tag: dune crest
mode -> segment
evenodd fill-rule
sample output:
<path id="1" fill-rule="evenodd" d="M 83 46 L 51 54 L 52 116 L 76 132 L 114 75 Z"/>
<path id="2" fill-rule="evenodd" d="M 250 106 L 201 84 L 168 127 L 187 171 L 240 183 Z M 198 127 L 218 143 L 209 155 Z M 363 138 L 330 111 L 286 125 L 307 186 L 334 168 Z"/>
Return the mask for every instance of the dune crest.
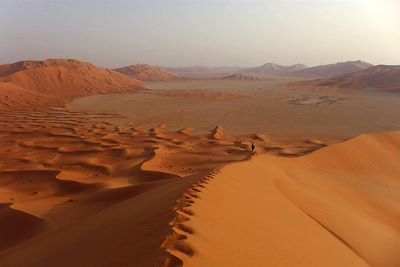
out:
<path id="1" fill-rule="evenodd" d="M 0 237 L 1 235 L 0 244 L 0 252 L 15 245 L 19 243 L 23 242 L 44 231 L 48 227 L 45 221 L 32 215 L 14 209 L 10 207 L 11 204 L 0 203 Z"/>
<path id="2" fill-rule="evenodd" d="M 224 129 L 220 126 L 216 126 L 211 132 L 210 138 L 218 140 L 222 140 L 226 138 L 226 135 Z"/>
<path id="3" fill-rule="evenodd" d="M 178 133 L 179 133 L 186 135 L 190 135 L 194 130 L 194 128 L 183 128 L 179 130 L 178 129 Z"/>
<path id="4" fill-rule="evenodd" d="M 375 66 L 368 69 L 345 75 L 340 76 L 336 76 L 328 79 L 317 80 L 309 83 L 322 87 L 336 87 L 350 89 L 367 90 L 374 89 L 378 91 L 393 93 L 400 93 L 400 66 L 394 66 L 378 65 L 380 66 Z"/>
<path id="5" fill-rule="evenodd" d="M 398 178 L 400 174 L 400 131 L 380 134 L 363 135 L 347 141 L 327 147 L 305 156 L 293 158 L 284 158 L 267 155 L 258 156 L 249 161 L 229 165 L 221 169 L 219 173 L 205 179 L 199 184 L 189 191 L 184 197 L 186 214 L 179 212 L 183 217 L 184 228 L 175 232 L 185 235 L 184 245 L 171 245 L 166 249 L 186 266 L 357 266 L 398 266 L 400 260 L 399 195 L 400 182 Z M 172 244 L 183 243 L 182 238 Z"/>
<path id="6" fill-rule="evenodd" d="M 136 64 L 138 65 L 133 65 L 119 68 L 115 69 L 114 70 L 118 72 L 129 76 L 142 81 L 162 81 L 175 80 L 180 78 L 179 76 L 159 67 L 149 65 L 145 64 Z"/>
<path id="7" fill-rule="evenodd" d="M 100 68 L 89 63 L 68 59 L 50 59 L 42 61 L 24 61 L 0 66 L 0 108 L 4 108 L 20 106 L 58 106 L 64 104 L 68 101 L 78 97 L 99 94 L 106 94 L 122 92 L 133 91 L 144 88 L 143 83 L 139 81 L 109 69 Z"/>
<path id="8" fill-rule="evenodd" d="M 288 76 L 300 77 L 309 78 L 325 78 L 337 76 L 351 73 L 364 70 L 372 67 L 373 65 L 369 63 L 359 60 L 357 61 L 352 61 L 342 62 L 331 64 L 317 66 L 293 71 L 286 74 Z"/>

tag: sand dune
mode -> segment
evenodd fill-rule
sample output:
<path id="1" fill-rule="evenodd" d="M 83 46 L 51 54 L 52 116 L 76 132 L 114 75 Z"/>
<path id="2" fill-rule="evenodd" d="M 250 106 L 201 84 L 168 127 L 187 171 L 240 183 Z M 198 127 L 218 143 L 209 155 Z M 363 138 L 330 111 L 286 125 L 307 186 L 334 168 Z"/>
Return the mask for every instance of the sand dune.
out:
<path id="1" fill-rule="evenodd" d="M 55 106 L 63 104 L 67 101 L 78 97 L 98 94 L 113 93 L 131 91 L 144 88 L 144 85 L 139 81 L 108 69 L 104 69 L 85 62 L 75 60 L 55 59 L 51 59 L 43 61 L 23 61 L 12 64 L 3 65 L 0 69 L 0 108 L 12 106 Z"/>
<path id="2" fill-rule="evenodd" d="M 174 217 L 174 206 L 182 194 L 195 182 L 216 168 L 229 162 L 241 161 L 249 158 L 250 142 L 254 141 L 260 151 L 278 155 L 286 153 L 288 149 L 295 153 L 301 154 L 321 148 L 321 144 L 311 143 L 307 140 L 281 142 L 262 135 L 231 136 L 220 127 L 216 127 L 210 134 L 198 135 L 191 134 L 192 129 L 170 130 L 165 124 L 147 129 L 131 123 L 115 125 L 106 120 L 121 118 L 117 115 L 76 112 L 71 112 L 61 108 L 45 108 L 29 109 L 25 108 L 0 111 L 2 119 L 0 123 L 0 202 L 7 206 L 6 212 L 0 213 L 0 220 L 8 220 L 10 213 L 18 213 L 5 229 L 9 232 L 21 231 L 20 235 L 5 239 L 0 256 L 0 265 L 33 266 L 53 266 L 61 262 L 73 266 L 153 266 L 158 262 L 162 263 L 169 254 L 160 246 L 171 230 L 169 223 Z M 23 232 L 18 225 L 26 225 Z"/>
<path id="3" fill-rule="evenodd" d="M 289 76 L 309 78 L 323 78 L 334 77 L 334 76 L 347 74 L 367 69 L 373 66 L 372 64 L 358 60 L 358 61 L 339 62 L 339 63 L 324 65 L 307 68 L 296 70 L 291 72 L 287 72 L 285 75 Z"/>
<path id="4" fill-rule="evenodd" d="M 252 68 L 248 68 L 242 71 L 242 73 L 259 76 L 268 76 L 283 75 L 287 73 L 299 70 L 306 68 L 306 66 L 302 64 L 297 64 L 290 66 L 284 66 L 273 63 L 266 63 L 264 65 Z"/>
<path id="5" fill-rule="evenodd" d="M 224 75 L 228 76 L 233 75 L 248 75 L 258 77 L 281 76 L 288 76 L 299 77 L 307 79 L 314 78 L 324 78 L 351 73 L 354 72 L 364 70 L 373 66 L 373 65 L 359 60 L 357 61 L 352 61 L 309 67 L 303 64 L 296 64 L 288 66 L 285 66 L 273 63 L 267 63 L 260 66 L 252 67 L 207 67 L 201 66 L 193 67 L 171 68 L 166 68 L 173 73 L 176 73 L 183 77 L 193 78 L 198 77 L 220 77 Z"/>
<path id="6" fill-rule="evenodd" d="M 342 75 L 367 69 L 374 65 L 360 60 L 354 61 L 340 62 L 331 64 L 308 67 L 303 64 L 297 64 L 286 66 L 273 63 L 267 63 L 260 66 L 252 67 L 231 67 L 227 66 L 213 67 L 198 66 L 188 67 L 173 67 L 159 68 L 146 65 L 134 65 L 130 67 L 121 68 L 121 72 L 130 75 L 133 77 L 138 78 L 139 73 L 143 71 L 148 73 L 150 75 L 143 75 L 143 80 L 168 80 L 170 79 L 169 75 L 162 74 L 165 70 L 176 75 L 187 78 L 212 78 L 228 76 L 239 78 L 235 76 L 237 75 L 241 76 L 246 75 L 258 77 L 281 76 L 286 76 L 297 77 L 306 79 L 315 78 L 324 78 L 333 77 L 338 75 Z M 150 79 L 146 77 L 154 77 L 153 76 L 161 78 Z M 166 79 L 161 79 L 164 75 Z M 161 75 L 156 75 L 158 73 Z"/>
<path id="7" fill-rule="evenodd" d="M 42 232 L 46 229 L 46 223 L 42 220 L 36 217 L 26 213 L 10 208 L 9 204 L 4 204 L 0 204 L 0 237 L 0 252 L 15 245 L 23 242 Z"/>
<path id="8" fill-rule="evenodd" d="M 239 67 L 234 67 L 224 66 L 214 67 L 196 66 L 192 66 L 190 67 L 169 67 L 163 68 L 170 72 L 182 77 L 189 78 L 205 78 L 220 77 L 224 75 L 228 75 L 239 72 L 245 68 Z"/>
<path id="9" fill-rule="evenodd" d="M 390 66 L 380 65 L 365 70 L 345 75 L 333 77 L 332 78 L 313 81 L 308 83 L 316 86 L 325 87 L 334 87 L 350 89 L 365 90 L 369 90 L 373 89 L 381 92 L 398 93 L 400 92 L 400 66 Z"/>
<path id="10" fill-rule="evenodd" d="M 249 161 L 226 166 L 220 172 L 207 177 L 193 187 L 182 200 L 186 205 L 178 207 L 179 223 L 174 223 L 175 237 L 167 239 L 167 249 L 175 256 L 168 262 L 182 262 L 185 266 L 398 266 L 400 262 L 400 205 L 399 191 L 400 164 L 400 131 L 380 134 L 363 135 L 342 143 L 330 146 L 308 155 L 295 158 L 284 158 L 267 155 L 258 156 Z"/>
<path id="11" fill-rule="evenodd" d="M 115 69 L 114 70 L 118 72 L 129 76 L 142 81 L 163 81 L 179 79 L 179 76 L 176 75 L 166 70 L 159 67 L 149 65 L 145 64 L 136 64 L 138 65 L 133 65 L 119 68 Z"/>
<path id="12" fill-rule="evenodd" d="M 210 138 L 218 140 L 221 140 L 226 139 L 225 132 L 224 134 L 224 129 L 220 126 L 218 126 L 214 128 L 210 136 Z"/>

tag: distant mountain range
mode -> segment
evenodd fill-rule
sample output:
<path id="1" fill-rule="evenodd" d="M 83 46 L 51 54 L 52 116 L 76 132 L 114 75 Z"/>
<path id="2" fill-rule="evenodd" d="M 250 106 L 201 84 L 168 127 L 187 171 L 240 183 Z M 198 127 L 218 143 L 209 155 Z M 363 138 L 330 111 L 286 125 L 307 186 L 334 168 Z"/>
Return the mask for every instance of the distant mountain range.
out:
<path id="1" fill-rule="evenodd" d="M 231 67 L 215 67 L 211 68 L 198 66 L 196 67 L 168 68 L 171 72 L 175 71 L 183 77 L 219 77 L 223 79 L 236 80 L 255 80 L 259 78 L 275 76 L 296 77 L 307 79 L 310 81 L 299 82 L 299 84 L 323 87 L 330 87 L 356 89 L 369 89 L 393 93 L 400 93 L 400 66 L 379 65 L 375 66 L 369 63 L 360 60 L 356 61 L 349 61 L 312 67 L 308 67 L 302 64 L 298 64 L 290 66 L 284 66 L 272 63 L 267 63 L 261 66 L 249 68 Z"/>
<path id="2" fill-rule="evenodd" d="M 303 64 L 298 64 L 287 66 L 280 65 L 273 63 L 269 63 L 256 67 L 217 67 L 193 66 L 195 67 L 177 67 L 173 68 L 169 67 L 163 68 L 168 71 L 182 77 L 189 78 L 209 78 L 222 77 L 230 75 L 239 74 L 254 76 L 259 78 L 275 76 L 289 76 L 310 79 L 334 77 L 335 76 L 360 71 L 372 67 L 373 65 L 369 63 L 361 61 L 349 61 L 345 62 L 341 62 L 337 63 L 312 67 L 308 67 Z"/>

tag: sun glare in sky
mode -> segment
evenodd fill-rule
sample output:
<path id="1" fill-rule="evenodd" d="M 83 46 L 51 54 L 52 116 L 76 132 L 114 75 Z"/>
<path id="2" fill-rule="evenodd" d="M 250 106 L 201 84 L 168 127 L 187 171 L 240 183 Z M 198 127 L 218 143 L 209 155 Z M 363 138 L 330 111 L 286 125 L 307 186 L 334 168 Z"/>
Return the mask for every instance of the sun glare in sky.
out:
<path id="1" fill-rule="evenodd" d="M 376 64 L 400 64 L 400 54 L 397 49 L 400 45 L 400 1 L 396 0 L 259 0 L 211 0 L 203 1 L 165 0 L 108 1 L 102 0 L 72 1 L 54 1 L 48 0 L 26 1 L 3 0 L 0 12 L 0 63 L 6 63 L 26 59 L 35 59 L 67 57 L 90 61 L 104 66 L 113 67 L 137 63 L 147 63 L 167 66 L 192 65 L 233 65 L 252 66 L 270 62 L 285 64 L 303 63 L 309 65 L 325 64 L 334 62 L 360 59 Z"/>

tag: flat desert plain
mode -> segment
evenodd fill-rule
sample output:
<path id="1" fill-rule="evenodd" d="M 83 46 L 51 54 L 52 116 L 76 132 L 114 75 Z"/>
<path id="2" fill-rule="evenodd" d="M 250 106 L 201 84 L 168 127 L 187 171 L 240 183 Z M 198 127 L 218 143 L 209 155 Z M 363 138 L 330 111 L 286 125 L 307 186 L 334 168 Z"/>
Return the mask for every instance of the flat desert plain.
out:
<path id="1" fill-rule="evenodd" d="M 257 133 L 280 138 L 288 137 L 317 138 L 347 138 L 366 133 L 397 130 L 400 124 L 400 97 L 397 95 L 363 91 L 345 90 L 300 90 L 285 85 L 294 79 L 275 78 L 262 80 L 187 79 L 161 82 L 147 82 L 146 87 L 152 90 L 125 94 L 101 95 L 80 98 L 68 105 L 69 109 L 75 111 L 116 113 L 126 117 L 125 121 L 130 121 L 148 127 L 164 124 L 173 129 L 191 127 L 195 129 L 197 133 L 204 133 L 219 125 L 231 134 L 244 134 Z"/>

